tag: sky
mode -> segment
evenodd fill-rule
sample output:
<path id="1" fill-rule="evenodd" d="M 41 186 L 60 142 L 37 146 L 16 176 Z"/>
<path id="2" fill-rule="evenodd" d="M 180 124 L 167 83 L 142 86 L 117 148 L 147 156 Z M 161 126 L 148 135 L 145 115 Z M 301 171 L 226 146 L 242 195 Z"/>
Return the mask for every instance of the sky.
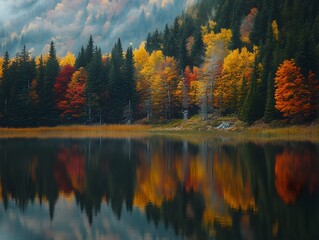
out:
<path id="1" fill-rule="evenodd" d="M 32 55 L 45 54 L 48 50 L 50 42 L 53 40 L 56 46 L 58 55 L 62 56 L 68 51 L 73 51 L 76 55 L 82 45 L 86 45 L 90 35 L 92 35 L 95 43 L 102 48 L 102 52 L 109 52 L 119 37 L 122 41 L 125 48 L 131 43 L 134 47 L 138 47 L 141 41 L 145 39 L 148 32 L 153 31 L 157 28 L 162 29 L 166 23 L 171 24 L 176 16 L 182 13 L 189 5 L 194 3 L 197 0 L 48 0 L 0 0 L 0 56 L 7 50 L 13 56 L 25 45 Z"/>

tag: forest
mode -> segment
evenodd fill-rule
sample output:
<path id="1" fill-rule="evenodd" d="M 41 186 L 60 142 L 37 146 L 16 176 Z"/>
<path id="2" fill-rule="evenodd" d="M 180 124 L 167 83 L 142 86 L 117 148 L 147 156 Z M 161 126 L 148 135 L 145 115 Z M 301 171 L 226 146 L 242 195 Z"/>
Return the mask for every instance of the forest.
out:
<path id="1" fill-rule="evenodd" d="M 286 120 L 293 123 L 303 123 L 312 121 L 318 117 L 319 104 L 319 7 L 316 0 L 303 1 L 299 0 L 255 0 L 243 1 L 201 0 L 175 19 L 172 25 L 148 34 L 146 39 L 136 50 L 129 46 L 125 51 L 119 38 L 110 53 L 103 53 L 101 48 L 94 44 L 93 35 L 76 55 L 70 51 L 63 57 L 57 56 L 54 42 L 51 42 L 50 49 L 46 55 L 33 57 L 24 45 L 14 58 L 6 52 L 0 60 L 0 127 L 28 127 L 73 124 L 132 123 L 139 120 L 143 123 L 164 123 L 176 119 L 187 119 L 199 113 L 203 120 L 217 116 L 232 115 L 249 124 L 261 119 L 267 123 L 277 120 Z"/>

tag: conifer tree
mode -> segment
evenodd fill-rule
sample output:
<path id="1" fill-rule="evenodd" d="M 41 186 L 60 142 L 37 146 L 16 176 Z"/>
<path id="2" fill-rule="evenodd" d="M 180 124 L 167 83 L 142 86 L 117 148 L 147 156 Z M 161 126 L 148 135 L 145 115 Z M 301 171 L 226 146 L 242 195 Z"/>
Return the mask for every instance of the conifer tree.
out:
<path id="1" fill-rule="evenodd" d="M 10 60 L 9 53 L 6 51 L 5 53 L 3 62 L 2 67 L 2 76 L 0 80 L 0 125 L 2 126 L 6 126 L 7 124 L 8 102 L 10 95 L 10 90 L 9 85 L 10 87 L 9 78 L 9 68 Z"/>
<path id="2" fill-rule="evenodd" d="M 126 100 L 126 102 L 135 113 L 138 101 L 137 97 L 136 86 L 135 71 L 133 55 L 133 51 L 132 47 L 129 47 L 126 52 L 125 60 L 124 65 L 124 76 L 127 87 Z"/>
<path id="3" fill-rule="evenodd" d="M 86 65 L 86 60 L 84 47 L 82 46 L 77 58 L 75 63 L 76 69 L 79 69 L 81 67 L 85 67 Z"/>
<path id="4" fill-rule="evenodd" d="M 86 96 L 87 100 L 86 101 L 89 120 L 89 123 L 96 122 L 96 121 L 101 122 L 103 109 L 104 111 L 106 106 L 103 106 L 102 99 L 103 93 L 107 85 L 103 83 L 103 69 L 102 56 L 101 49 L 96 48 L 94 52 L 93 57 L 91 62 L 88 66 L 88 77 L 86 85 Z"/>
<path id="5" fill-rule="evenodd" d="M 50 45 L 49 55 L 49 59 L 48 59 L 45 70 L 45 77 L 43 87 L 43 91 L 40 93 L 39 98 L 39 104 L 40 118 L 41 124 L 49 125 L 53 125 L 57 124 L 58 117 L 57 113 L 55 109 L 54 92 L 53 92 L 55 80 L 58 75 L 59 71 L 59 65 L 56 54 L 55 46 L 53 42 L 53 40 Z"/>
<path id="6" fill-rule="evenodd" d="M 123 114 L 124 108 L 127 104 L 125 100 L 125 94 L 127 91 L 127 86 L 124 79 L 123 72 L 123 66 L 124 62 L 122 46 L 120 38 L 112 50 L 112 54 L 110 72 L 110 77 L 109 75 L 110 82 L 109 87 L 110 95 L 109 106 L 111 110 L 110 113 L 110 120 L 113 122 L 120 122 L 123 118 Z"/>
<path id="7" fill-rule="evenodd" d="M 85 59 L 86 65 L 91 63 L 93 57 L 94 51 L 94 44 L 92 35 L 91 34 L 87 45 L 87 46 L 85 50 Z"/>

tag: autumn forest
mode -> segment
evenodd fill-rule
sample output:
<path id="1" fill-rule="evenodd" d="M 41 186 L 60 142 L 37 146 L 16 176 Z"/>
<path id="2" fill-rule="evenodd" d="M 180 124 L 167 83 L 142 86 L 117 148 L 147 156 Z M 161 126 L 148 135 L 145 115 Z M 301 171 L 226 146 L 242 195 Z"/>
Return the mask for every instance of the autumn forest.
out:
<path id="1" fill-rule="evenodd" d="M 216 116 L 233 115 L 250 125 L 261 118 L 264 122 L 283 119 L 293 122 L 302 123 L 312 121 L 318 117 L 319 101 L 319 31 L 319 7 L 315 0 L 304 1 L 300 0 L 271 1 L 253 0 L 217 1 L 201 0 L 178 17 L 172 25 L 148 34 L 147 38 L 135 49 L 131 46 L 124 50 L 119 38 L 110 53 L 104 53 L 94 42 L 94 36 L 90 37 L 77 54 L 68 51 L 65 56 L 57 56 L 55 44 L 52 40 L 48 54 L 33 57 L 24 45 L 15 57 L 6 52 L 0 60 L 0 127 L 52 126 L 66 124 L 131 123 L 135 121 L 163 123 L 182 118 L 186 119 L 198 113 L 204 120 Z"/>

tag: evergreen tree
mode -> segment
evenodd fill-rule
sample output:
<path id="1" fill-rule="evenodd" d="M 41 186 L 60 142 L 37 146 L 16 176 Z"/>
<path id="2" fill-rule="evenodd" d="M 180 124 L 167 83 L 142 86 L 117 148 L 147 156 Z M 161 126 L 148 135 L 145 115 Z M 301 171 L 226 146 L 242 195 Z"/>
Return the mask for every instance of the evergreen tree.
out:
<path id="1" fill-rule="evenodd" d="M 85 67 L 86 65 L 86 59 L 84 47 L 82 46 L 75 63 L 76 69 L 78 69 L 82 67 Z"/>
<path id="2" fill-rule="evenodd" d="M 255 61 L 252 79 L 251 78 L 250 88 L 248 94 L 246 98 L 243 106 L 240 113 L 240 118 L 244 121 L 249 124 L 251 124 L 260 117 L 260 110 L 257 108 L 260 108 L 259 101 L 260 96 L 258 90 L 258 82 L 260 82 L 261 76 L 261 70 L 258 61 L 258 57 Z"/>
<path id="3" fill-rule="evenodd" d="M 169 45 L 170 43 L 170 30 L 167 24 L 166 23 L 163 35 L 163 39 L 162 40 L 163 44 L 162 49 L 163 53 L 165 56 L 169 56 L 171 54 L 169 53 L 170 49 Z"/>
<path id="4" fill-rule="evenodd" d="M 156 29 L 156 30 L 153 34 L 151 38 L 152 50 L 153 51 L 162 49 L 161 48 L 161 40 L 160 35 L 158 31 L 158 29 Z"/>
<path id="5" fill-rule="evenodd" d="M 178 58 L 179 66 L 182 71 L 184 71 L 185 68 L 188 64 L 189 66 L 188 59 L 186 45 L 186 39 L 184 35 L 181 39 L 179 46 L 179 51 Z"/>
<path id="6" fill-rule="evenodd" d="M 146 51 L 150 54 L 153 52 L 152 39 L 151 33 L 148 33 L 148 35 L 146 41 L 145 47 Z"/>
<path id="7" fill-rule="evenodd" d="M 102 113 L 105 108 L 102 101 L 103 91 L 104 93 L 106 86 L 103 82 L 103 69 L 102 56 L 101 49 L 96 48 L 94 52 L 93 57 L 91 62 L 88 66 L 88 78 L 86 84 L 86 95 L 87 101 L 86 99 L 88 115 L 90 124 L 97 121 L 100 122 L 102 121 Z"/>
<path id="8" fill-rule="evenodd" d="M 203 42 L 202 35 L 200 30 L 198 30 L 195 32 L 194 41 L 194 45 L 191 52 L 191 57 L 193 61 L 194 66 L 200 67 L 202 65 L 205 52 L 204 44 Z"/>
<path id="9" fill-rule="evenodd" d="M 85 59 L 86 65 L 91 63 L 93 57 L 94 51 L 94 44 L 92 35 L 91 34 L 87 45 L 87 46 L 85 50 Z"/>
<path id="10" fill-rule="evenodd" d="M 127 91 L 127 86 L 126 86 L 123 74 L 123 66 L 124 62 L 122 46 L 120 39 L 115 45 L 112 51 L 111 65 L 110 70 L 110 78 L 109 76 L 110 81 L 109 88 L 110 96 L 109 103 L 111 111 L 110 112 L 110 122 L 120 122 L 123 118 L 123 113 L 125 105 L 127 104 L 125 98 L 125 94 Z"/>
<path id="11" fill-rule="evenodd" d="M 55 44 L 54 46 L 53 40 L 50 45 L 49 56 L 45 69 L 45 77 L 43 85 L 43 89 L 40 95 L 39 96 L 39 101 L 40 120 L 41 124 L 49 125 L 53 125 L 57 124 L 58 116 L 57 112 L 55 109 L 55 102 L 53 89 L 55 81 L 55 79 L 58 75 L 59 71 L 59 64 L 56 55 Z"/>
<path id="12" fill-rule="evenodd" d="M 135 112 L 138 102 L 136 88 L 135 71 L 133 55 L 133 50 L 130 46 L 127 50 L 125 58 L 124 67 L 124 76 L 127 87 L 126 100 L 127 105 L 130 105 L 130 108 Z"/>
<path id="13" fill-rule="evenodd" d="M 264 121 L 268 123 L 275 119 L 276 115 L 275 102 L 275 96 L 274 79 L 274 75 L 270 73 L 268 79 L 267 93 L 267 97 L 264 116 Z"/>
<path id="14" fill-rule="evenodd" d="M 8 109 L 8 100 L 10 96 L 10 90 L 9 85 L 10 87 L 9 76 L 9 69 L 10 59 L 9 54 L 6 50 L 4 57 L 4 60 L 2 66 L 2 77 L 0 83 L 0 126 L 7 126 L 8 122 L 7 123 L 8 115 L 7 117 Z"/>

